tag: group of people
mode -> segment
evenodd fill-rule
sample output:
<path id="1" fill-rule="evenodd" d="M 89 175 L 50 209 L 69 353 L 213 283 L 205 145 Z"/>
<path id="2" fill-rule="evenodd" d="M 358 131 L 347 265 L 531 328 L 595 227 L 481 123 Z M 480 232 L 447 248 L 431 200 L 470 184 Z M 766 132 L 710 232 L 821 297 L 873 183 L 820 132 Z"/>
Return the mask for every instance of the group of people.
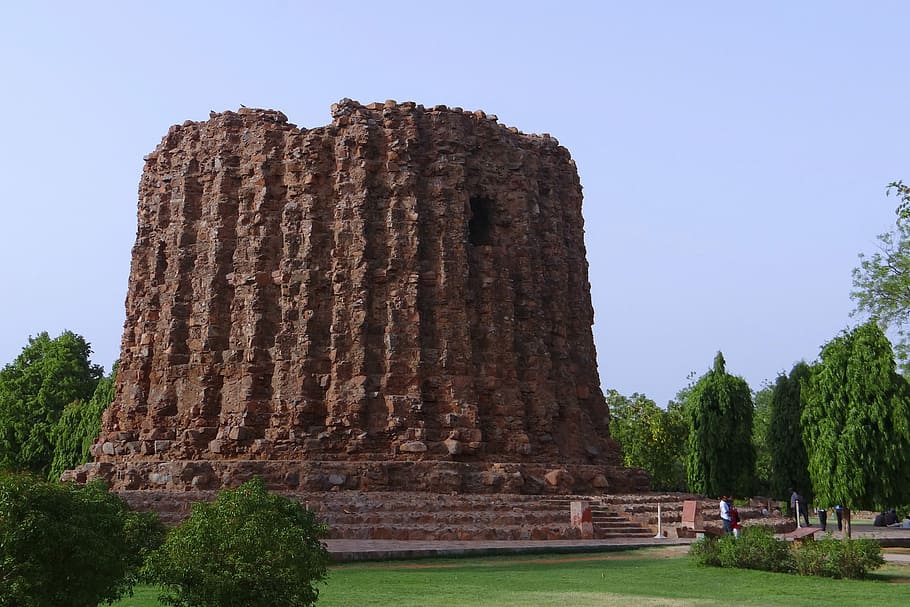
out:
<path id="1" fill-rule="evenodd" d="M 881 513 L 876 516 L 873 522 L 873 526 L 881 526 L 905 528 L 910 528 L 910 513 L 909 511 L 905 518 L 902 522 L 898 518 L 895 508 L 891 508 L 890 510 Z"/>
<path id="2" fill-rule="evenodd" d="M 722 522 L 724 534 L 731 534 L 738 538 L 740 527 L 741 529 L 739 514 L 734 504 L 732 496 L 723 495 L 719 503 L 720 517 Z M 807 526 L 811 526 L 808 514 L 808 507 L 802 496 L 796 490 L 791 490 L 790 505 L 790 510 L 795 517 L 798 525 L 801 516 Z M 838 531 L 843 531 L 843 508 L 839 505 L 834 506 Z M 827 529 L 827 508 L 818 508 L 819 523 L 823 532 Z M 910 513 L 908 513 L 905 525 L 910 529 Z"/>
<path id="3" fill-rule="evenodd" d="M 734 504 L 732 496 L 723 495 L 719 503 L 720 517 L 722 522 L 724 534 L 731 534 L 738 538 L 741 527 L 739 514 Z M 797 525 L 801 516 L 805 522 L 805 526 L 811 526 L 808 514 L 808 507 L 802 496 L 795 490 L 791 490 L 790 503 L 790 511 L 796 519 Z M 877 515 L 873 524 L 877 526 L 885 526 L 906 528 L 910 529 L 910 511 L 903 521 L 899 521 L 895 509 L 887 511 Z M 826 531 L 827 523 L 827 508 L 818 508 L 819 525 L 822 531 Z M 835 505 L 834 510 L 836 517 L 838 531 L 843 531 L 843 509 L 841 505 Z"/>
<path id="4" fill-rule="evenodd" d="M 805 522 L 805 526 L 811 526 L 808 515 L 808 505 L 799 492 L 791 489 L 790 504 L 790 510 L 793 514 L 798 524 L 801 516 Z M 821 507 L 816 510 L 819 518 L 819 525 L 822 531 L 826 531 L 827 527 L 827 509 Z M 839 504 L 834 507 L 838 531 L 843 531 L 843 507 Z"/>

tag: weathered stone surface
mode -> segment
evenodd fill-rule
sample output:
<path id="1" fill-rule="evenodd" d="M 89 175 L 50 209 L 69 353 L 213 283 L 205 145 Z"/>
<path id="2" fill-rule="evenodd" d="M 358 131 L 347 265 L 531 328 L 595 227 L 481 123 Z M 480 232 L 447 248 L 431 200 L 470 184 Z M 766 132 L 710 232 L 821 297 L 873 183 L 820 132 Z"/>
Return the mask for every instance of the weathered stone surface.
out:
<path id="1" fill-rule="evenodd" d="M 210 120 L 174 126 L 146 160 L 139 190 L 138 230 L 133 254 L 115 402 L 105 413 L 95 461 L 77 474 L 106 477 L 118 489 L 129 475 L 132 488 L 234 485 L 258 473 L 278 485 L 325 489 L 337 486 L 327 474 L 345 475 L 345 488 L 379 489 L 404 485 L 413 490 L 592 491 L 591 478 L 614 490 L 642 490 L 641 475 L 624 473 L 608 433 L 609 415 L 599 385 L 591 327 L 593 320 L 584 248 L 581 186 L 570 154 L 552 137 L 521 134 L 482 112 L 390 102 L 365 106 L 345 99 L 332 107 L 332 124 L 314 129 L 297 128 L 279 111 L 246 109 L 212 114 Z M 154 467 L 192 461 L 211 464 L 205 473 L 168 475 Z M 567 471 L 553 483 L 544 477 L 554 466 Z M 498 461 L 517 464 L 509 473 L 491 468 Z"/>

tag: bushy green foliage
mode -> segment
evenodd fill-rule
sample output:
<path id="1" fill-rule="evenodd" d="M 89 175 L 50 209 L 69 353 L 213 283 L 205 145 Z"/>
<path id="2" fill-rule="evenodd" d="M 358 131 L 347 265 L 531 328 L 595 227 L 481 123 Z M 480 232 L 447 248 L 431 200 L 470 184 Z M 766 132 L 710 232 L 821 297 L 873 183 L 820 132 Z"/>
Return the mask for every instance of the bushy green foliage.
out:
<path id="1" fill-rule="evenodd" d="M 313 513 L 297 502 L 267 491 L 262 481 L 256 478 L 236 489 L 222 491 L 213 503 L 197 503 L 186 521 L 170 532 L 164 544 L 148 560 L 145 570 L 146 579 L 163 587 L 166 593 L 160 599 L 167 604 L 182 607 L 302 607 L 315 604 L 318 594 L 317 584 L 325 578 L 328 554 L 320 539 L 326 535 L 326 526 L 319 522 Z"/>
<path id="2" fill-rule="evenodd" d="M 721 567 L 720 543 L 723 538 L 718 538 L 706 535 L 694 543 L 690 547 L 689 554 L 694 557 L 696 561 L 699 565 L 716 567 Z"/>
<path id="3" fill-rule="evenodd" d="M 818 504 L 839 504 L 852 509 L 878 509 L 888 505 L 910 501 L 910 387 L 905 379 L 897 373 L 890 343 L 875 322 L 871 321 L 836 337 L 823 347 L 819 362 L 813 369 L 801 421 L 804 441 L 807 449 L 810 475 Z"/>
<path id="4" fill-rule="evenodd" d="M 110 375 L 99 382 L 90 400 L 86 401 L 77 400 L 67 405 L 51 431 L 54 446 L 53 455 L 49 476 L 52 480 L 59 479 L 62 472 L 76 467 L 90 460 L 90 449 L 101 428 L 101 418 L 104 411 L 113 401 L 116 376 L 116 364 Z"/>
<path id="5" fill-rule="evenodd" d="M 718 538 L 707 536 L 692 545 L 690 552 L 699 564 L 718 567 L 752 569 L 776 572 L 794 572 L 793 559 L 787 542 L 774 536 L 773 529 L 762 526 L 747 526 L 742 529 L 738 539 L 729 534 Z"/>
<path id="6" fill-rule="evenodd" d="M 793 489 L 797 489 L 806 501 L 810 503 L 814 500 L 808 470 L 808 457 L 803 441 L 801 425 L 801 418 L 803 407 L 802 388 L 808 381 L 811 374 L 810 367 L 804 362 L 799 362 L 792 369 L 789 376 L 782 374 L 777 377 L 772 393 L 771 400 L 768 442 L 771 465 L 771 491 L 773 496 L 780 499 L 788 498 Z"/>
<path id="7" fill-rule="evenodd" d="M 0 607 L 95 607 L 99 602 L 115 600 L 131 589 L 143 559 L 163 538 L 163 530 L 154 514 L 133 514 L 118 496 L 111 494 L 101 483 L 90 483 L 82 488 L 42 480 L 28 474 L 0 473 Z"/>
<path id="8" fill-rule="evenodd" d="M 46 332 L 32 338 L 15 361 L 0 370 L 0 470 L 27 470 L 43 476 L 47 476 L 53 457 L 53 445 L 52 430 L 67 404 L 80 400 L 87 400 L 91 397 L 102 374 L 102 368 L 89 361 L 91 346 L 79 335 L 67 331 L 52 340 Z"/>
<path id="9" fill-rule="evenodd" d="M 869 572 L 882 566 L 885 562 L 879 545 L 876 541 L 867 539 L 848 539 L 840 540 L 829 537 L 815 541 L 803 542 L 793 547 L 794 561 L 797 572 L 801 575 L 807 575 L 836 578 L 859 579 L 865 578 Z"/>
<path id="10" fill-rule="evenodd" d="M 730 546 L 728 558 L 722 558 L 723 566 L 777 572 L 787 572 L 792 571 L 793 565 L 788 543 L 784 540 L 775 537 L 773 529 L 765 526 L 747 526 L 742 528 L 739 538 L 723 542 Z"/>
<path id="11" fill-rule="evenodd" d="M 687 477 L 690 490 L 707 495 L 749 495 L 752 491 L 755 456 L 752 441 L 752 423 L 753 407 L 750 389 L 744 379 L 726 373 L 723 355 L 718 351 L 712 370 L 700 378 L 691 391 L 686 408 L 689 424 L 689 433 L 687 463 Z"/>
<path id="12" fill-rule="evenodd" d="M 684 459 L 687 429 L 684 418 L 679 408 L 672 407 L 665 411 L 644 395 L 636 393 L 629 398 L 611 389 L 605 395 L 611 415 L 610 427 L 611 437 L 619 444 L 625 466 L 645 469 L 649 473 L 653 490 L 686 491 Z"/>
<path id="13" fill-rule="evenodd" d="M 790 542 L 775 537 L 773 529 L 761 526 L 748 526 L 743 528 L 738 540 L 731 535 L 716 538 L 707 536 L 691 545 L 690 552 L 698 564 L 707 566 L 761 570 L 766 571 L 837 578 L 862 579 L 871 571 L 884 564 L 880 546 L 873 540 L 837 540 L 830 537 L 816 541 Z"/>

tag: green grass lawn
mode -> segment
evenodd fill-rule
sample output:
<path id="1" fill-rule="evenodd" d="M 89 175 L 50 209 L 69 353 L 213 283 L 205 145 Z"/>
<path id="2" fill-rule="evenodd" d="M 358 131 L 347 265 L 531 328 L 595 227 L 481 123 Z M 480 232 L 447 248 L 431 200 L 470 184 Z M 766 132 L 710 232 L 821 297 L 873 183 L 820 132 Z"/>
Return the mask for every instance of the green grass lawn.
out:
<path id="1" fill-rule="evenodd" d="M 736 604 L 762 606 L 839 605 L 905 606 L 907 602 L 910 566 L 888 565 L 866 581 L 836 580 L 760 572 L 699 567 L 677 547 L 601 554 L 547 555 L 350 564 L 331 567 L 328 582 L 321 587 L 319 606 L 457 607 L 462 606 L 615 606 L 626 605 L 707 606 Z M 141 587 L 133 598 L 116 603 L 121 607 L 158 607 L 153 588 Z"/>

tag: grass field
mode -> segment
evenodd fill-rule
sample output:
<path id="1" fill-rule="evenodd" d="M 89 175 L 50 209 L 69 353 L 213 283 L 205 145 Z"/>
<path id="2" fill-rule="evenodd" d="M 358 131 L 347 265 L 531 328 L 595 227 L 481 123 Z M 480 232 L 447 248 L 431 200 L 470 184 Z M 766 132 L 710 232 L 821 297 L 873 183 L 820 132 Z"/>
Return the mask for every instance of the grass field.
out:
<path id="1" fill-rule="evenodd" d="M 684 557 L 686 547 L 668 547 L 606 554 L 550 555 L 349 564 L 331 567 L 328 582 L 322 586 L 318 605 L 322 607 L 385 606 L 405 607 L 514 606 L 616 606 L 633 604 L 647 606 L 717 606 L 730 604 L 764 606 L 841 605 L 907 606 L 910 578 L 910 565 L 887 565 L 867 581 L 836 580 L 759 572 L 698 567 L 691 559 Z M 141 587 L 133 598 L 116 603 L 121 607 L 158 607 L 153 588 Z"/>

